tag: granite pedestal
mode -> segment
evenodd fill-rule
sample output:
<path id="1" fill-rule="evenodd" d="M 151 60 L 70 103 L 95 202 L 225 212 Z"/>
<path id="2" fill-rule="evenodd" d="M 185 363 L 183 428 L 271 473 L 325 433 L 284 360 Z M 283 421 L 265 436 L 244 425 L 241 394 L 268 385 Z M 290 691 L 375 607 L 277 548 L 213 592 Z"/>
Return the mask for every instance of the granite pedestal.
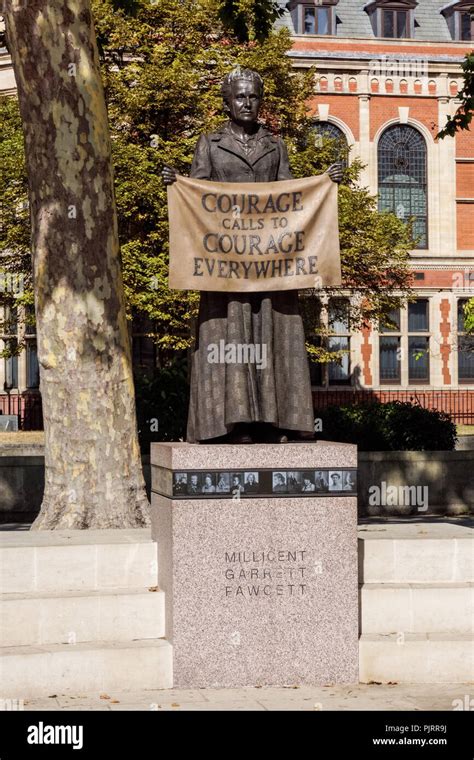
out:
<path id="1" fill-rule="evenodd" d="M 156 443 L 151 446 L 152 484 L 152 534 L 158 545 L 158 580 L 166 601 L 166 637 L 173 644 L 174 685 L 179 688 L 348 683 L 358 683 L 357 487 L 356 480 L 357 455 L 356 446 L 326 442 L 271 445 L 200 445 L 181 443 Z"/>

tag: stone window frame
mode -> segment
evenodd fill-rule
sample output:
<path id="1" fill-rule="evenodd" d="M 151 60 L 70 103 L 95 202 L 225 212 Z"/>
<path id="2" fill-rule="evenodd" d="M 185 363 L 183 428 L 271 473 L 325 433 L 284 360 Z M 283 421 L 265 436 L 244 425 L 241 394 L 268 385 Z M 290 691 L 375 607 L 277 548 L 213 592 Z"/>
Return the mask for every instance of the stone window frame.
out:
<path id="1" fill-rule="evenodd" d="M 336 301 L 344 303 L 347 308 L 347 328 L 335 331 L 328 335 L 326 340 L 328 349 L 331 339 L 342 339 L 347 343 L 347 347 L 341 350 L 347 351 L 348 369 L 346 379 L 334 378 L 333 380 L 330 376 L 330 367 L 336 363 L 328 362 L 325 366 L 326 381 L 325 386 L 328 388 L 334 388 L 338 386 L 349 387 L 352 385 L 352 375 L 353 371 L 351 357 L 351 341 L 352 335 L 350 323 L 350 298 L 342 296 L 328 299 L 326 314 L 327 312 L 328 328 L 331 329 L 330 318 L 331 305 Z"/>
<path id="2" fill-rule="evenodd" d="M 430 301 L 428 297 L 416 297 L 417 302 L 422 301 L 426 302 L 427 325 L 427 329 L 420 330 L 410 329 L 409 322 L 410 316 L 409 312 L 411 303 L 407 304 L 407 360 L 408 382 L 410 386 L 415 385 L 429 385 L 431 377 L 430 349 L 431 339 Z M 416 378 L 410 377 L 410 338 L 422 338 L 426 340 L 427 347 L 426 351 L 427 355 L 427 376 L 423 378 Z"/>
<path id="3" fill-rule="evenodd" d="M 369 16 L 375 37 L 383 39 L 413 39 L 415 26 L 415 9 L 419 3 L 414 0 L 374 0 L 366 5 L 364 9 Z M 384 34 L 385 22 L 385 12 L 403 12 L 407 14 L 407 36 L 401 37 L 396 34 L 387 38 Z M 394 27 L 396 32 L 397 25 L 397 21 L 395 20 Z"/>
<path id="4" fill-rule="evenodd" d="M 382 372 L 381 339 L 390 337 L 396 339 L 398 343 L 397 350 L 398 354 L 402 348 L 402 308 L 394 309 L 392 313 L 398 312 L 398 328 L 396 329 L 379 325 L 378 334 L 378 358 L 379 380 L 379 385 L 393 385 L 398 387 L 402 385 L 402 374 L 401 359 L 398 360 L 398 377 L 394 378 L 382 378 Z"/>
<path id="5" fill-rule="evenodd" d="M 340 0 L 292 0 L 288 5 L 289 10 L 293 21 L 296 35 L 307 36 L 336 36 L 337 32 L 337 21 L 335 8 Z M 316 10 L 319 8 L 327 8 L 329 12 L 328 14 L 329 20 L 329 32 L 321 34 L 317 31 L 313 32 L 305 32 L 305 10 L 310 9 Z M 317 15 L 315 12 L 315 25 L 317 25 Z"/>
<path id="6" fill-rule="evenodd" d="M 473 4 L 472 0 L 460 0 L 460 2 L 453 2 L 441 9 L 441 13 L 445 17 L 451 36 L 454 41 L 465 42 L 474 41 L 474 14 L 470 14 Z M 470 39 L 463 39 L 461 35 L 462 29 L 462 16 L 465 14 L 471 15 L 471 32 Z"/>
<path id="7" fill-rule="evenodd" d="M 430 231 L 429 227 L 430 223 L 429 194 L 429 158 L 428 145 L 425 137 L 421 130 L 412 124 L 404 124 L 397 122 L 388 125 L 384 127 L 379 136 L 377 142 L 377 193 L 379 197 L 379 210 L 390 210 L 396 214 L 397 208 L 388 209 L 381 206 L 382 201 L 380 195 L 381 177 L 384 172 L 384 160 L 386 164 L 389 159 L 386 155 L 383 161 L 381 155 L 381 151 L 385 150 L 384 141 L 386 140 L 388 133 L 392 133 L 396 130 L 403 131 L 417 132 L 420 139 L 419 148 L 423 145 L 424 153 L 419 152 L 417 159 L 420 165 L 424 162 L 424 180 L 422 184 L 425 194 L 425 213 L 424 217 L 425 233 L 425 239 L 416 246 L 415 250 L 428 251 L 430 247 Z M 396 183 L 392 183 L 395 191 Z M 416 175 L 413 178 L 416 183 Z"/>
<path id="8" fill-rule="evenodd" d="M 432 299 L 428 294 L 418 293 L 414 296 L 416 301 L 426 301 L 427 319 L 427 330 L 421 330 L 409 329 L 409 304 L 405 303 L 395 310 L 398 314 L 398 329 L 386 328 L 379 326 L 377 333 L 378 370 L 378 379 L 379 385 L 384 387 L 393 386 L 397 388 L 410 388 L 414 386 L 422 386 L 429 387 L 431 383 L 432 368 L 430 359 L 433 333 L 433 306 Z M 409 355 L 410 338 L 418 338 L 427 338 L 428 369 L 426 378 L 410 378 Z M 397 350 L 399 351 L 398 378 L 382 378 L 381 338 L 393 337 L 398 340 Z"/>
<path id="9" fill-rule="evenodd" d="M 0 337 L 3 344 L 3 350 L 6 349 L 8 344 L 15 343 L 18 345 L 19 316 L 16 308 L 4 303 L 2 311 L 3 311 L 2 318 L 3 328 Z M 4 387 L 0 388 L 0 392 L 7 391 L 18 390 L 20 381 L 19 378 L 18 355 L 13 355 L 9 357 L 3 357 L 4 367 Z M 16 382 L 8 383 L 7 378 L 12 375 L 16 377 Z"/>

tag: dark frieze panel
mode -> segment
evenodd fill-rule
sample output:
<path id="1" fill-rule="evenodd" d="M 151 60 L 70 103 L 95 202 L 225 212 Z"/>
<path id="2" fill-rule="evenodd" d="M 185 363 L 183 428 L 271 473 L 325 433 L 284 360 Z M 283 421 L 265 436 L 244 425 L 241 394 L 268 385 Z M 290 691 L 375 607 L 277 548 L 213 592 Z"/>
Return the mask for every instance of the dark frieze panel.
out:
<path id="1" fill-rule="evenodd" d="M 357 495 L 357 471 L 353 468 L 334 468 L 313 469 L 281 469 L 191 470 L 173 471 L 156 468 L 158 476 L 153 490 L 161 495 L 175 499 L 230 498 L 265 498 L 283 496 L 301 497 L 312 496 Z"/>

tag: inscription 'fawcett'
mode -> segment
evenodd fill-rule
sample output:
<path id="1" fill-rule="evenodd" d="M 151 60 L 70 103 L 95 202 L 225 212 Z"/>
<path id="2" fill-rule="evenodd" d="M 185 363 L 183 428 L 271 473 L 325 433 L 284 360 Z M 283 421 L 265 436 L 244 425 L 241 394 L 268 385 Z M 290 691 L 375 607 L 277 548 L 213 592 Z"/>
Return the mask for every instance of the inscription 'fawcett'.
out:
<path id="1" fill-rule="evenodd" d="M 305 594 L 306 584 L 289 584 L 287 585 L 278 585 L 274 586 L 270 585 L 258 585 L 246 586 L 240 585 L 235 588 L 228 586 L 225 587 L 225 593 L 226 597 L 232 596 L 252 597 L 262 596 L 266 597 L 277 596 L 302 596 Z"/>

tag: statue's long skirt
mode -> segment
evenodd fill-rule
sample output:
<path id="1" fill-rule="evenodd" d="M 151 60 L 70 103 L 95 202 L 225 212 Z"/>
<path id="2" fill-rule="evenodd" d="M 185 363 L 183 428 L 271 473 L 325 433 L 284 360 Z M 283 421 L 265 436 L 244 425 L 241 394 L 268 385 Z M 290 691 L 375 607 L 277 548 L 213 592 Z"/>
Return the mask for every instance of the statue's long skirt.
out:
<path id="1" fill-rule="evenodd" d="M 222 436 L 231 431 L 236 423 L 266 422 L 283 429 L 313 432 L 314 425 L 309 368 L 305 345 L 303 325 L 298 305 L 298 291 L 265 293 L 224 293 L 202 292 L 201 297 L 195 349 L 192 356 L 190 404 L 188 419 L 187 441 L 194 442 Z M 235 344 L 235 351 L 242 351 L 238 346 L 262 346 L 262 353 L 253 357 L 263 359 L 259 367 L 244 353 L 232 355 L 229 344 Z"/>

